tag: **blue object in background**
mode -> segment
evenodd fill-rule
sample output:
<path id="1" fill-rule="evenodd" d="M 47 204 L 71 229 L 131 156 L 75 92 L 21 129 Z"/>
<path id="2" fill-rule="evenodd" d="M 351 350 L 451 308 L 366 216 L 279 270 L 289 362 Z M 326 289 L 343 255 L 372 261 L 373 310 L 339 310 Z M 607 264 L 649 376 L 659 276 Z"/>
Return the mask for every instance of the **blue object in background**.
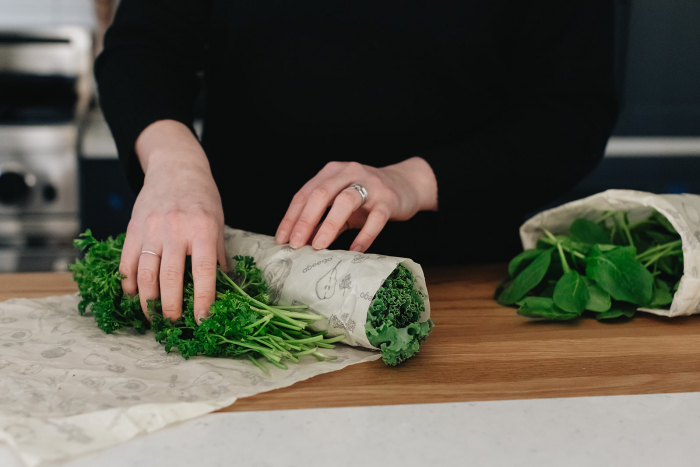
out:
<path id="1" fill-rule="evenodd" d="M 123 210 L 125 203 L 123 196 L 113 192 L 108 194 L 107 199 L 107 204 L 113 211 L 120 212 Z"/>

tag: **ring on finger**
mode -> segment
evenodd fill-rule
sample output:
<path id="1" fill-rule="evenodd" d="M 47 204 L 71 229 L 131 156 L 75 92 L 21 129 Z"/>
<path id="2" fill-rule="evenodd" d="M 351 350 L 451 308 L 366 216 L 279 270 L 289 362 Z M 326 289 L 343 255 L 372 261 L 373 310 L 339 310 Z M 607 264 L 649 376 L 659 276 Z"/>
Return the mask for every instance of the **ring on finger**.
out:
<path id="1" fill-rule="evenodd" d="M 354 183 L 349 186 L 349 188 L 355 189 L 360 194 L 362 198 L 362 202 L 360 206 L 363 206 L 366 202 L 368 194 L 367 191 L 361 184 Z"/>
<path id="2" fill-rule="evenodd" d="M 161 255 L 152 251 L 147 250 L 143 250 L 142 249 L 141 254 L 150 254 L 155 256 L 161 259 Z"/>

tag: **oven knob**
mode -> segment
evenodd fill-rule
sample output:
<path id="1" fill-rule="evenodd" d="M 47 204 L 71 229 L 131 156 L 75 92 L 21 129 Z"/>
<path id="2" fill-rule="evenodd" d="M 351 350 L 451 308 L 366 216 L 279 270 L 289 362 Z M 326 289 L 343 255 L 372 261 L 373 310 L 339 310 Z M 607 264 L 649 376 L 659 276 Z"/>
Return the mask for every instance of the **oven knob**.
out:
<path id="1" fill-rule="evenodd" d="M 3 171 L 0 175 L 0 203 L 9 205 L 18 204 L 22 202 L 26 198 L 29 193 L 32 182 L 34 177 L 30 175 L 26 175 L 20 172 L 14 171 Z"/>

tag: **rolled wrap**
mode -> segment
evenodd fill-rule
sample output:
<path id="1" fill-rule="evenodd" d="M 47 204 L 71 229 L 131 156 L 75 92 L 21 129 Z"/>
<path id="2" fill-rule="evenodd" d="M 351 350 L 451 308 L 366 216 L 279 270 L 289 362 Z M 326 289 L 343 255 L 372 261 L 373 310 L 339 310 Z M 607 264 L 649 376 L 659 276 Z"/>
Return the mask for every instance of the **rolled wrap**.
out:
<path id="1" fill-rule="evenodd" d="M 400 263 L 414 275 L 414 288 L 424 296 L 425 309 L 418 322 L 426 322 L 430 316 L 430 305 L 423 271 L 420 265 L 409 259 L 373 254 L 367 254 L 338 250 L 314 250 L 310 245 L 295 249 L 287 245 L 277 245 L 272 237 L 226 227 L 224 240 L 227 256 L 231 258 L 237 255 L 252 256 L 263 273 L 268 284 L 271 304 L 292 305 L 308 305 L 310 312 L 322 315 L 325 319 L 315 321 L 311 328 L 327 331 L 329 337 L 344 335 L 343 343 L 379 350 L 371 345 L 365 333 L 365 326 L 368 310 L 378 289 Z"/>
<path id="2" fill-rule="evenodd" d="M 630 220 L 642 219 L 653 209 L 668 219 L 681 237 L 684 263 L 684 273 L 669 310 L 642 308 L 637 310 L 670 317 L 690 315 L 700 313 L 700 196 L 691 194 L 665 194 L 659 195 L 651 193 L 631 190 L 609 190 L 575 201 L 541 212 L 524 223 L 519 230 L 524 249 L 535 248 L 538 238 L 544 236 L 544 228 L 556 235 L 566 234 L 573 221 L 579 218 L 593 220 L 605 211 L 615 210 L 630 211 Z"/>

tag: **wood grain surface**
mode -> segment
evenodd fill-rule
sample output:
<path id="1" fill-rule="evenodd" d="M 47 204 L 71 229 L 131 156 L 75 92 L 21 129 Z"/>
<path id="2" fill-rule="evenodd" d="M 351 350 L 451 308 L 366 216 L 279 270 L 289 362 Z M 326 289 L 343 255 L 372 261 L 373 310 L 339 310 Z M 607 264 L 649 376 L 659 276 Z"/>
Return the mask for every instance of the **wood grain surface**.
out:
<path id="1" fill-rule="evenodd" d="M 513 309 L 500 307 L 492 299 L 494 288 L 507 269 L 503 265 L 428 268 L 426 272 L 435 329 L 418 356 L 395 368 L 388 368 L 380 361 L 351 366 L 340 371 L 321 375 L 285 388 L 239 400 L 224 411 L 238 411 L 447 402 L 534 398 L 661 393 L 700 391 L 700 316 L 667 319 L 641 313 L 631 321 L 608 324 L 587 318 L 567 323 L 548 323 L 531 321 L 516 315 Z M 70 293 L 76 290 L 68 274 L 18 274 L 0 276 L 0 300 L 16 297 L 35 297 Z"/>

